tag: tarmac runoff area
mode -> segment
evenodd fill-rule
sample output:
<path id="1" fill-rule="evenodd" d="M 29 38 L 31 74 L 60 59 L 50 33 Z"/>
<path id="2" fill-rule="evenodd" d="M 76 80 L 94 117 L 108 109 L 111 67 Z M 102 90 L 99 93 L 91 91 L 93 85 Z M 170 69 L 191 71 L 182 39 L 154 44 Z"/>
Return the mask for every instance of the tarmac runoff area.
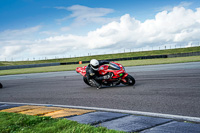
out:
<path id="1" fill-rule="evenodd" d="M 129 132 L 152 133 L 164 133 L 168 132 L 169 133 L 173 132 L 174 133 L 200 133 L 200 118 L 194 117 L 190 117 L 174 115 L 161 114 L 157 113 L 142 112 L 125 110 L 110 109 L 102 108 L 89 107 L 77 106 L 57 105 L 45 104 L 40 104 L 20 103 L 16 103 L 0 102 L 0 112 L 8 112 L 26 114 L 28 115 L 47 116 L 54 118 L 62 118 L 71 120 L 76 121 L 80 123 L 87 124 L 98 127 L 99 126 L 105 127 L 109 129 L 113 129 L 115 130 Z"/>

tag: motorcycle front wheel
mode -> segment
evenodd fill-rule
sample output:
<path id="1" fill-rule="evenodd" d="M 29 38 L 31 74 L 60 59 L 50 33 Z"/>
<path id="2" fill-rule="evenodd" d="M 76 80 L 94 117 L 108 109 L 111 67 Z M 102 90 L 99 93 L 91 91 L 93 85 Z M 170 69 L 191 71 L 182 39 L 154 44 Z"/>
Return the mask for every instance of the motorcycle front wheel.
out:
<path id="1" fill-rule="evenodd" d="M 89 86 L 91 86 L 88 81 L 86 77 L 83 76 L 83 81 Z"/>
<path id="2" fill-rule="evenodd" d="M 130 86 L 135 84 L 135 80 L 131 75 L 127 75 L 129 76 L 125 77 L 126 82 L 124 82 L 122 81 L 121 83 L 127 86 Z"/>

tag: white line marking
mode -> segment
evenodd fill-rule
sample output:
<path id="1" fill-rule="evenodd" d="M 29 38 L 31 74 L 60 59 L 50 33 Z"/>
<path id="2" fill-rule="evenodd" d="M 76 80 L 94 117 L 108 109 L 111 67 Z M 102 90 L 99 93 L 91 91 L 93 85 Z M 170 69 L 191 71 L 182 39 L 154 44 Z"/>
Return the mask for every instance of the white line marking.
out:
<path id="1" fill-rule="evenodd" d="M 114 109 L 105 108 L 89 107 L 79 106 L 63 105 L 48 104 L 44 104 L 28 103 L 23 103 L 7 102 L 0 102 L 0 104 L 20 104 L 31 105 L 46 106 L 50 106 L 61 107 L 70 108 L 85 109 L 101 111 L 113 112 L 124 113 L 128 114 L 139 115 L 155 117 L 165 118 L 169 119 L 185 121 L 195 122 L 200 123 L 200 118 L 198 117 L 183 116 L 179 115 L 164 114 L 160 113 L 145 112 L 137 111 L 126 110 Z"/>

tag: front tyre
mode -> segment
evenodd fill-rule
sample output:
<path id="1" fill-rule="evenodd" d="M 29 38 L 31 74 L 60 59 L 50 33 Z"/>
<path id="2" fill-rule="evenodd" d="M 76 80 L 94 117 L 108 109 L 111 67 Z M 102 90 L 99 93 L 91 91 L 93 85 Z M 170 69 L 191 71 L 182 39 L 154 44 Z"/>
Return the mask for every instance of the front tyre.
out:
<path id="1" fill-rule="evenodd" d="M 86 77 L 83 76 L 83 81 L 89 86 L 91 86 L 88 81 Z"/>
<path id="2" fill-rule="evenodd" d="M 126 82 L 121 81 L 123 82 L 121 83 L 127 86 L 130 86 L 135 84 L 135 80 L 131 75 L 127 75 L 125 78 Z"/>

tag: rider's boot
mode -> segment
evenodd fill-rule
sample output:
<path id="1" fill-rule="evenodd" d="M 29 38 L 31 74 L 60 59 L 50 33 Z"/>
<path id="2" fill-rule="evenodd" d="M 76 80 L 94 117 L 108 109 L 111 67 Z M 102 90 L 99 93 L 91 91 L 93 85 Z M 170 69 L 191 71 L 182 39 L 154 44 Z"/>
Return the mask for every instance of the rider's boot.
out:
<path id="1" fill-rule="evenodd" d="M 91 85 L 92 83 L 92 86 L 96 86 L 98 90 L 99 89 L 103 86 L 102 85 L 93 79 L 90 79 L 89 83 L 90 82 Z"/>
<path id="2" fill-rule="evenodd" d="M 97 88 L 97 89 L 101 89 L 102 85 L 98 85 Z"/>

